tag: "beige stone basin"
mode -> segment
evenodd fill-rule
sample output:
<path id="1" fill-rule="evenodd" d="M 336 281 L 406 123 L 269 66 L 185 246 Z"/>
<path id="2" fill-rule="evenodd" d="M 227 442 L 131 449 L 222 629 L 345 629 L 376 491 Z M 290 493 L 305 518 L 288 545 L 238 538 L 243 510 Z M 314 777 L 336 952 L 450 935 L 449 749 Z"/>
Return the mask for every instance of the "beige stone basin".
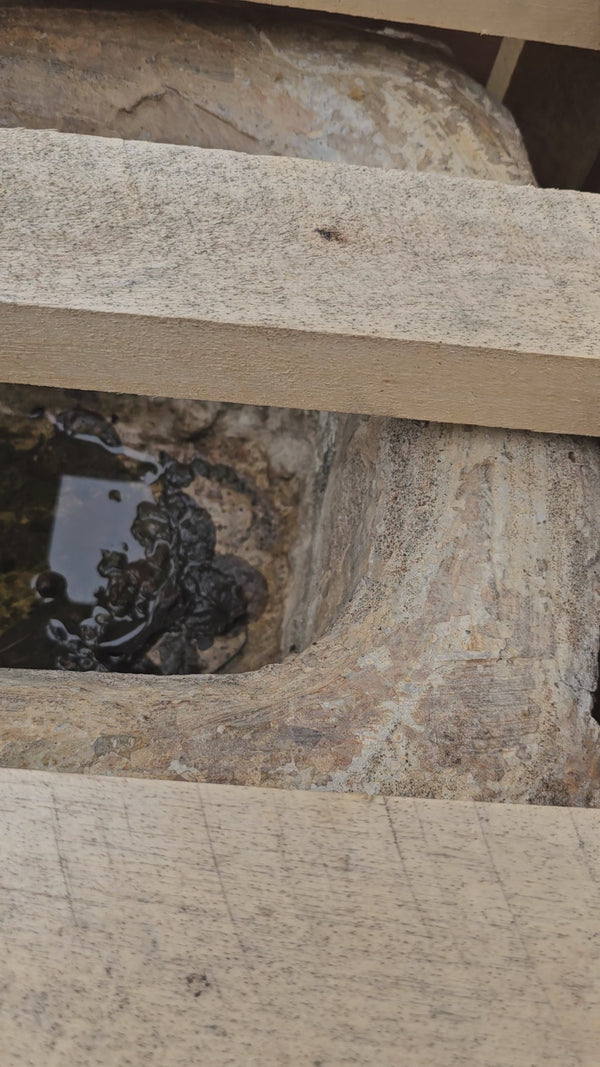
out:
<path id="1" fill-rule="evenodd" d="M 160 678 L 105 674 L 5 671 L 0 691 L 0 765 L 303 788 L 566 804 L 596 804 L 599 799 L 599 729 L 590 712 L 597 679 L 600 500 L 600 463 L 595 440 L 331 414 L 237 409 L 224 417 L 243 440 L 249 471 L 281 505 L 279 562 L 265 561 L 278 599 L 275 631 L 229 674 Z M 10 8 L 2 11 L 0 111 L 1 123 L 404 168 L 523 183 L 533 181 L 513 120 L 436 47 L 392 36 L 255 14 L 244 19 L 209 7 L 189 15 Z"/>

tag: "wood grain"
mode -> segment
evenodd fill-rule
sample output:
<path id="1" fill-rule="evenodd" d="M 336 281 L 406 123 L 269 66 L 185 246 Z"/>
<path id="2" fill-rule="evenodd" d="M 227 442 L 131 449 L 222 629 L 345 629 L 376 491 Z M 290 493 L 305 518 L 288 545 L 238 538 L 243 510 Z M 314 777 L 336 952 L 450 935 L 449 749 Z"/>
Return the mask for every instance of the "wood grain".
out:
<path id="1" fill-rule="evenodd" d="M 593 1067 L 597 1062 L 600 951 L 596 934 L 600 920 L 600 813 L 558 808 L 539 809 L 315 794 L 3 771 L 0 778 L 3 953 L 1 957 L 3 1064 L 102 1067 L 196 1064 L 364 1066 L 471 1067 Z"/>
<path id="2" fill-rule="evenodd" d="M 521 56 L 525 43 L 522 39 L 505 37 L 502 41 L 487 82 L 487 90 L 493 98 L 501 102 L 504 98 L 511 82 L 517 65 Z"/>
<path id="3" fill-rule="evenodd" d="M 259 0 L 274 6 L 333 12 L 340 14 L 411 24 L 434 26 L 478 33 L 568 44 L 588 48 L 600 48 L 600 8 L 596 0 L 577 0 L 577 4 L 564 0 L 529 0 L 525 3 L 515 3 L 511 0 L 446 0 L 442 3 L 438 0 Z"/>
<path id="4" fill-rule="evenodd" d="M 0 131 L 2 233 L 0 286 L 1 378 L 10 381 L 366 413 L 594 435 L 600 431 L 597 402 L 600 385 L 600 205 L 593 195 L 279 158 L 34 131 Z"/>

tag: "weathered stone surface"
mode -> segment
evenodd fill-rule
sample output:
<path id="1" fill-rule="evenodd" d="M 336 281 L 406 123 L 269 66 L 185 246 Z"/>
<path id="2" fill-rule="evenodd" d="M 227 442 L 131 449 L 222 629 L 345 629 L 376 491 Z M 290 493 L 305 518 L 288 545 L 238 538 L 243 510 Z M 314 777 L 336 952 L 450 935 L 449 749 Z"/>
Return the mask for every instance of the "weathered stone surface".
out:
<path id="1" fill-rule="evenodd" d="M 598 531 L 600 520 L 600 466 L 594 441 L 372 420 L 359 420 L 345 447 L 346 465 L 363 467 L 365 485 L 376 480 L 375 500 L 353 532 L 355 553 L 364 550 L 363 575 L 347 608 L 323 636 L 297 656 L 248 675 L 171 679 L 8 673 L 2 688 L 2 764 L 295 787 L 596 805 L 600 801 L 598 727 L 590 717 L 590 694 L 595 685 L 598 603 Z M 353 481 L 340 477 L 328 486 L 324 511 L 358 508 Z M 336 547 L 328 561 L 321 556 L 323 589 L 335 578 Z"/>
<path id="2" fill-rule="evenodd" d="M 487 97 L 483 89 L 453 65 L 442 48 L 405 37 L 384 36 L 327 22 L 315 25 L 275 12 L 223 10 L 220 5 L 188 8 L 186 14 L 149 11 L 129 12 L 42 8 L 8 8 L 0 11 L 0 124 L 213 147 L 262 154 L 286 155 L 412 170 L 434 170 L 456 175 L 525 183 L 532 180 L 526 155 L 509 113 Z"/>
<path id="3" fill-rule="evenodd" d="M 0 761 L 2 765 L 307 788 L 569 804 L 600 804 L 599 730 L 590 713 L 597 668 L 599 595 L 600 457 L 594 440 L 349 417 L 322 416 L 312 424 L 319 470 L 306 483 L 301 524 L 291 554 L 296 573 L 289 590 L 281 647 L 303 650 L 251 674 L 168 679 L 7 672 L 0 693 Z M 211 11 L 186 20 L 167 15 L 12 10 L 4 14 L 2 121 L 121 136 L 159 139 L 528 182 L 532 180 L 521 145 L 510 118 L 435 50 L 346 31 L 287 30 L 283 22 L 245 24 Z M 285 473 L 298 431 L 282 417 L 273 468 Z"/>

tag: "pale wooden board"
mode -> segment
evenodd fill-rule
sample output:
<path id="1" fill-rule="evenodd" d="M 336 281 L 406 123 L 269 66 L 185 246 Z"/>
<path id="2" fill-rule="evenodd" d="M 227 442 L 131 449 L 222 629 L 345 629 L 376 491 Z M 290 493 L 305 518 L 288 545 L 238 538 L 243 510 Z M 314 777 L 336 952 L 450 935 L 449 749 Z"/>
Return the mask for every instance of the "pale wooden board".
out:
<path id="1" fill-rule="evenodd" d="M 257 0 L 272 6 L 324 11 L 401 23 L 426 25 L 500 36 L 508 36 L 590 48 L 600 48 L 600 7 L 597 0 L 472 0 Z"/>
<path id="2" fill-rule="evenodd" d="M 504 98 L 512 79 L 515 69 L 520 58 L 525 44 L 525 40 L 505 37 L 502 41 L 487 82 L 487 90 L 493 98 L 501 102 Z"/>
<path id="3" fill-rule="evenodd" d="M 598 1062 L 600 973 L 600 812 L 358 797 L 4 771 L 0 774 L 2 934 L 0 1015 L 3 1065 L 114 1067 L 212 1065 L 305 1065 L 398 1067 L 592 1067 Z"/>
<path id="4" fill-rule="evenodd" d="M 1 379 L 9 381 L 392 415 L 412 418 L 597 435 L 600 431 L 600 202 L 594 195 L 282 158 L 253 157 L 231 152 L 36 131 L 0 131 L 0 281 Z"/>

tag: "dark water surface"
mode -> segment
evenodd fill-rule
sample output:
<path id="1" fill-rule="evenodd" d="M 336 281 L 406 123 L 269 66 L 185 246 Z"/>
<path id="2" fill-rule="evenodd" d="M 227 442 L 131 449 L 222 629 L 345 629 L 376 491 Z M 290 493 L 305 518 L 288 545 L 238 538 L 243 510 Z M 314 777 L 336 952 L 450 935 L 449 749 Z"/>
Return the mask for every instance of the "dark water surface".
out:
<path id="1" fill-rule="evenodd" d="M 214 479 L 245 490 L 232 467 L 210 464 L 199 455 L 182 464 L 162 451 L 155 457 L 122 446 L 115 426 L 90 410 L 76 409 L 52 416 L 38 409 L 31 418 L 51 419 L 54 428 L 49 438 L 45 432 L 30 448 L 18 448 L 7 429 L 0 430 L 0 667 L 48 668 L 171 674 L 203 671 L 202 654 L 218 638 L 232 636 L 231 655 L 238 651 L 249 621 L 260 616 L 267 602 L 266 582 L 258 570 L 237 556 L 217 554 L 215 526 L 209 514 L 185 489 L 198 477 Z M 227 641 L 224 652 L 218 670 L 227 664 Z"/>

